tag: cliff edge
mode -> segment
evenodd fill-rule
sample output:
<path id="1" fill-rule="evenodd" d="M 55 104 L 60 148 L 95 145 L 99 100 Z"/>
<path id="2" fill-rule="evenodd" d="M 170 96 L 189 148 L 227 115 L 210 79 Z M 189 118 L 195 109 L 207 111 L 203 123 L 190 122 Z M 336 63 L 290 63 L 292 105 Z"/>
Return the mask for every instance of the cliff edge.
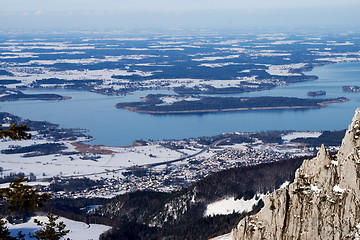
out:
<path id="1" fill-rule="evenodd" d="M 238 225 L 231 233 L 233 239 L 237 240 L 260 239 L 337 239 L 360 239 L 359 234 L 360 224 L 360 108 L 358 108 L 342 142 L 339 152 L 335 155 L 330 155 L 323 145 L 316 157 L 310 160 L 305 160 L 301 167 L 296 171 L 294 182 L 264 197 L 263 200 L 265 205 L 257 214 L 241 220 Z"/>

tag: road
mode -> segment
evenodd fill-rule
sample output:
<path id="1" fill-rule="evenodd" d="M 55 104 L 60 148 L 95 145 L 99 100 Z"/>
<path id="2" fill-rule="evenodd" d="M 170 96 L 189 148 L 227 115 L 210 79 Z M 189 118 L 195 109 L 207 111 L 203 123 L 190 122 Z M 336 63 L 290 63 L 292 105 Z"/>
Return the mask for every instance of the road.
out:
<path id="1" fill-rule="evenodd" d="M 197 153 L 176 159 L 168 161 L 166 161 L 150 164 L 143 165 L 139 165 L 139 167 L 153 167 L 162 165 L 176 162 L 184 160 L 188 158 L 191 158 L 203 153 L 211 148 L 216 146 L 220 143 L 224 141 L 230 139 L 228 138 L 222 138 L 224 139 L 220 139 L 212 143 L 206 147 L 205 147 L 198 152 Z"/>

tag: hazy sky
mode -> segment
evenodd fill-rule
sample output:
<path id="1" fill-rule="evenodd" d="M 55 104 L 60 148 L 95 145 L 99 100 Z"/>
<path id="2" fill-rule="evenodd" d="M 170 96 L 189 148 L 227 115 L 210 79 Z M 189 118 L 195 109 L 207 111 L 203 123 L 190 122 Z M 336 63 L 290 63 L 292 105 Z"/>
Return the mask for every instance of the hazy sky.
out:
<path id="1" fill-rule="evenodd" d="M 59 29 L 63 28 L 78 29 L 90 28 L 99 29 L 110 29 L 153 28 L 170 28 L 233 27 L 262 26 L 266 27 L 301 26 L 360 26 L 360 0 L 0 0 L 0 29 L 36 29 L 49 28 Z"/>

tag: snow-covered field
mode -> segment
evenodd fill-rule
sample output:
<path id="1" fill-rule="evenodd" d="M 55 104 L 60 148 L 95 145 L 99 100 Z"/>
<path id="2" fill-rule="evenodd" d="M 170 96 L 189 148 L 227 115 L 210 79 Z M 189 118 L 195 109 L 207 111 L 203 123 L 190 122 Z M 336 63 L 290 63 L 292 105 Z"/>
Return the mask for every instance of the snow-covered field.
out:
<path id="1" fill-rule="evenodd" d="M 113 147 L 103 147 L 103 149 L 112 151 L 112 154 L 106 155 L 101 155 L 88 153 L 67 155 L 57 154 L 53 154 L 44 156 L 28 157 L 22 157 L 24 154 L 0 154 L 0 162 L 3 169 L 3 174 L 7 176 L 11 172 L 24 172 L 27 176 L 32 172 L 38 179 L 58 176 L 69 177 L 67 176 L 80 177 L 85 176 L 90 178 L 97 179 L 108 176 L 110 174 L 118 177 L 122 177 L 122 173 L 127 167 L 144 165 L 154 163 L 163 162 L 176 159 L 182 157 L 181 153 L 161 146 L 156 144 L 154 145 L 133 147 L 129 148 Z M 47 140 L 28 140 L 24 141 L 0 141 L 0 149 L 8 149 L 10 145 L 15 145 L 23 147 L 35 144 L 47 143 Z M 64 151 L 68 152 L 75 151 L 75 148 L 70 141 L 61 141 L 69 148 Z M 94 160 L 86 160 L 81 158 L 94 156 L 101 157 Z"/>
<path id="2" fill-rule="evenodd" d="M 219 57 L 221 56 L 216 57 L 212 56 L 214 57 L 206 57 L 194 59 L 191 60 L 196 61 L 214 61 L 218 60 L 231 59 L 237 58 L 240 56 L 238 55 L 228 55 L 230 56 Z"/>
<path id="3" fill-rule="evenodd" d="M 176 97 L 178 96 L 163 96 L 165 97 L 161 97 L 160 100 L 161 100 L 165 103 L 159 104 L 157 104 L 158 106 L 163 105 L 170 105 L 176 102 L 183 101 L 196 101 L 200 100 L 200 98 L 196 98 L 192 96 Z"/>
<path id="4" fill-rule="evenodd" d="M 241 199 L 235 200 L 235 197 L 232 197 L 217 201 L 207 205 L 204 215 L 205 216 L 207 217 L 217 215 L 226 215 L 235 212 L 239 213 L 251 211 L 253 206 L 258 203 L 258 202 L 260 198 L 256 198 L 256 196 L 255 195 L 253 199 L 247 200 Z"/>
<path id="5" fill-rule="evenodd" d="M 103 58 L 92 58 L 66 59 L 46 60 L 30 60 L 29 62 L 18 64 L 21 65 L 34 65 L 32 64 L 39 65 L 52 65 L 60 63 L 67 63 L 84 64 L 82 65 L 89 64 L 95 64 L 105 62 L 116 62 L 120 60 L 139 60 L 149 58 L 159 57 L 155 55 L 122 55 L 120 56 L 106 56 Z"/>
<path id="6" fill-rule="evenodd" d="M 65 237 L 75 240 L 97 240 L 102 233 L 112 228 L 109 226 L 97 224 L 88 224 L 81 222 L 74 221 L 66 218 L 60 217 L 57 222 L 63 221 L 66 225 L 66 229 L 71 231 Z M 22 233 L 26 235 L 25 239 L 27 240 L 34 239 L 29 237 L 29 233 L 32 234 L 41 228 L 34 223 L 34 219 L 38 219 L 42 222 L 48 222 L 47 217 L 43 216 L 37 216 L 31 218 L 28 222 L 20 224 L 8 224 L 10 231 L 12 236 L 16 236 L 18 231 L 22 231 Z"/>
<path id="7" fill-rule="evenodd" d="M 268 66 L 268 70 L 266 70 L 270 75 L 283 76 L 301 76 L 301 74 L 299 73 L 291 73 L 290 71 L 293 69 L 298 69 L 303 67 L 307 64 L 301 63 L 299 64 L 281 65 L 270 65 Z"/>
<path id="8" fill-rule="evenodd" d="M 137 70 L 131 72 L 127 70 L 121 69 L 112 69 L 90 70 L 77 70 L 55 71 L 50 70 L 52 69 L 41 67 L 9 67 L 6 69 L 14 75 L 12 76 L 1 75 L 0 79 L 13 80 L 20 80 L 24 83 L 29 84 L 36 80 L 42 79 L 57 78 L 67 80 L 111 80 L 113 75 L 122 76 L 129 76 L 133 75 L 146 76 L 151 76 L 153 72 L 145 72 Z M 21 85 L 20 83 L 16 85 Z"/>
<path id="9" fill-rule="evenodd" d="M 201 89 L 206 90 L 208 86 L 211 86 L 217 88 L 234 87 L 238 87 L 242 84 L 250 83 L 253 84 L 260 84 L 261 82 L 260 81 L 256 79 L 256 75 L 251 77 L 239 77 L 235 80 L 215 80 L 193 79 L 184 78 L 172 79 L 154 79 L 143 81 L 143 84 L 147 86 L 148 87 L 155 87 L 166 86 L 166 88 L 185 87 L 185 86 L 189 88 L 195 87 L 199 87 Z"/>
<path id="10" fill-rule="evenodd" d="M 208 67 L 212 68 L 221 67 L 232 65 L 240 65 L 242 64 L 231 62 L 227 62 L 225 63 L 205 63 L 198 65 L 201 66 Z"/>
<path id="11" fill-rule="evenodd" d="M 299 138 L 317 138 L 323 133 L 319 132 L 293 132 L 282 136 L 282 140 L 286 142 L 289 142 L 294 139 Z"/>

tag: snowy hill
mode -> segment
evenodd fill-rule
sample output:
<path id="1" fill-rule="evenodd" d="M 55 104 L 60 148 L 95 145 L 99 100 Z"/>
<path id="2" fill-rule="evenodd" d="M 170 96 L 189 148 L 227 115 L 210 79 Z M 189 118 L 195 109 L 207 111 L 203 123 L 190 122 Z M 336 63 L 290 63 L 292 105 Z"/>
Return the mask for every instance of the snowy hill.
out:
<path id="1" fill-rule="evenodd" d="M 65 236 L 74 240 L 95 240 L 99 239 L 100 234 L 106 231 L 112 227 L 98 224 L 88 224 L 71 220 L 62 217 L 57 221 L 62 221 L 66 224 L 66 229 L 71 231 Z M 35 224 L 34 221 L 35 218 L 42 222 L 46 222 L 48 221 L 47 217 L 43 216 L 37 216 L 31 218 L 28 222 L 21 224 L 13 224 L 15 225 L 8 224 L 10 231 L 12 236 L 16 236 L 18 231 L 22 231 L 26 236 L 25 240 L 29 240 L 34 239 L 29 237 L 29 233 L 32 234 L 41 228 Z"/>

